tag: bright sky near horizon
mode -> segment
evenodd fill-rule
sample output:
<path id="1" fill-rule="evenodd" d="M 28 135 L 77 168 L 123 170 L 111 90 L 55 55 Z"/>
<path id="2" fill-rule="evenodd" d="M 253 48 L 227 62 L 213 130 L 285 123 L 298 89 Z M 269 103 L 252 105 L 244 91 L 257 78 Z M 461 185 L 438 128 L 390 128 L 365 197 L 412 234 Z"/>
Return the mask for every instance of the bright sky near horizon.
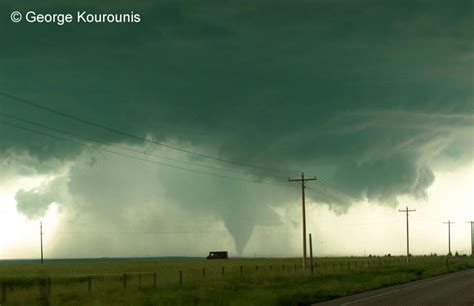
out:
<path id="1" fill-rule="evenodd" d="M 307 210 L 308 232 L 312 232 L 315 256 L 361 256 L 390 254 L 395 255 L 402 255 L 406 253 L 406 239 L 405 214 L 397 211 L 406 207 L 417 210 L 409 215 L 411 253 L 417 255 L 434 253 L 441 254 L 447 253 L 448 243 L 448 232 L 447 225 L 442 223 L 449 220 L 455 222 L 451 227 L 451 247 L 453 253 L 470 254 L 470 224 L 465 223 L 474 219 L 473 191 L 474 177 L 473 165 L 437 175 L 436 181 L 428 190 L 428 199 L 418 200 L 408 197 L 400 198 L 400 204 L 394 208 L 366 202 L 355 204 L 344 214 L 337 214 L 324 204 L 308 203 Z M 32 188 L 40 185 L 44 177 L 31 178 L 0 186 L 0 201 L 3 207 L 0 216 L 0 231 L 6 234 L 0 235 L 0 259 L 33 258 L 39 257 L 39 219 L 30 220 L 16 211 L 15 192 L 19 187 Z M 276 210 L 285 224 L 275 228 L 271 227 L 255 228 L 241 256 L 275 256 L 280 257 L 299 256 L 301 251 L 301 225 L 299 221 L 301 210 L 300 202 L 296 201 Z M 74 237 L 77 233 L 64 233 L 62 237 L 58 224 L 63 223 L 65 217 L 57 205 L 52 205 L 43 218 L 44 232 L 45 256 L 54 258 L 61 257 L 76 258 L 74 251 L 56 254 L 54 246 L 70 235 Z M 175 252 L 163 252 L 159 249 L 143 247 L 133 252 L 125 252 L 112 249 L 104 249 L 82 254 L 83 257 L 158 256 L 174 255 L 205 256 L 197 250 L 190 253 L 182 253 L 183 247 L 177 247 Z M 180 240 L 182 236 L 189 236 L 189 232 L 179 232 L 171 228 L 159 234 L 155 233 L 155 242 L 159 245 L 161 235 L 165 234 L 173 239 Z M 83 227 L 81 239 L 93 239 L 106 233 L 95 232 Z M 209 231 L 221 232 L 223 228 L 210 224 Z M 228 246 L 233 243 L 228 238 L 221 239 L 221 246 Z M 138 239 L 151 233 L 133 233 L 133 239 Z M 109 232 L 111 237 L 119 240 L 123 233 Z M 206 240 L 212 233 L 202 233 L 199 239 Z M 282 236 L 292 243 L 281 244 Z M 230 251 L 235 254 L 235 250 Z"/>

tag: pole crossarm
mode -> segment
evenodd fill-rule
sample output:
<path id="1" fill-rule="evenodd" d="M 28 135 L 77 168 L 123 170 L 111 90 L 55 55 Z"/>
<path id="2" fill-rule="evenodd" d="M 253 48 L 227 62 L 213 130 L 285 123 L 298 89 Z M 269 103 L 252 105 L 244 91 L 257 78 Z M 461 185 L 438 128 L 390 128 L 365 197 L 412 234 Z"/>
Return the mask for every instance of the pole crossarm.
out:
<path id="1" fill-rule="evenodd" d="M 407 209 L 403 210 L 399 210 L 399 212 L 416 212 L 416 209 L 410 210 Z"/>
<path id="2" fill-rule="evenodd" d="M 303 179 L 294 179 L 288 178 L 289 183 L 290 182 L 295 181 L 302 182 L 303 180 Z M 313 178 L 305 178 L 304 177 L 304 181 L 314 181 L 318 179 L 315 177 Z"/>
<path id="3" fill-rule="evenodd" d="M 309 178 L 305 178 L 304 173 L 302 171 L 301 178 L 299 178 L 293 179 L 289 177 L 288 180 L 290 182 L 298 182 L 301 184 L 302 190 L 301 188 L 302 194 L 302 216 L 303 238 L 303 259 L 302 257 L 303 265 L 303 270 L 306 270 L 306 264 L 307 258 L 306 253 L 307 255 L 306 248 L 306 223 L 305 202 L 305 183 L 308 181 L 313 181 L 317 180 L 316 177 Z"/>

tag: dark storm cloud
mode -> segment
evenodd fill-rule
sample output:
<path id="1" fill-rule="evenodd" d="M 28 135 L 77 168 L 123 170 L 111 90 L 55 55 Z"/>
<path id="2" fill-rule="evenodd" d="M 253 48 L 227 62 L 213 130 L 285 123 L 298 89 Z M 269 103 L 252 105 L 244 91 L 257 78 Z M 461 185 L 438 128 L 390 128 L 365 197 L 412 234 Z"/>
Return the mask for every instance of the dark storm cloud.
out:
<path id="1" fill-rule="evenodd" d="M 385 2 L 371 1 L 254 1 L 250 3 L 202 1 L 117 2 L 112 8 L 91 2 L 62 4 L 23 4 L 19 8 L 14 1 L 2 3 L 0 10 L 8 13 L 13 10 L 64 11 L 82 9 L 97 11 L 140 12 L 143 21 L 137 24 L 77 25 L 14 24 L 5 18 L 1 20 L 0 91 L 11 93 L 71 114 L 135 134 L 194 148 L 224 158 L 270 167 L 305 169 L 307 173 L 316 174 L 328 186 L 319 188 L 312 196 L 319 201 L 346 207 L 352 202 L 365 199 L 393 204 L 399 195 L 425 196 L 425 190 L 434 181 L 433 164 L 435 160 L 472 158 L 473 80 L 472 2 L 420 1 Z M 85 149 L 5 126 L 0 126 L 0 153 L 27 152 L 41 160 L 72 160 Z M 0 97 L 0 111 L 110 143 L 144 144 L 138 141 L 88 126 Z M 171 184 L 167 189 L 177 203 L 188 203 L 187 198 L 196 192 L 174 192 Z M 223 198 L 236 198 L 240 191 L 221 189 Z M 81 182 L 71 180 L 72 193 L 92 194 L 75 189 Z M 242 210 L 252 209 L 256 200 L 249 200 Z M 222 201 L 204 196 L 207 202 Z M 210 194 L 214 186 L 202 187 Z M 220 212 L 223 216 L 230 211 L 225 208 Z"/>

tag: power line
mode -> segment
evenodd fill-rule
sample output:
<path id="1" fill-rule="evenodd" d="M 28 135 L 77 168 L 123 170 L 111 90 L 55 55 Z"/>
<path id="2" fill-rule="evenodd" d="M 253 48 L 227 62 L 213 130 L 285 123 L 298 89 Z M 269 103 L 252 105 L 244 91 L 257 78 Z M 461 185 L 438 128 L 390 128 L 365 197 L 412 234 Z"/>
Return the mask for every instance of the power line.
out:
<path id="1" fill-rule="evenodd" d="M 150 160 L 136 156 L 130 155 L 123 153 L 114 151 L 107 149 L 84 143 L 69 139 L 64 138 L 39 131 L 34 130 L 14 124 L 0 120 L 0 123 L 19 129 L 27 131 L 31 133 L 42 135 L 53 138 L 63 141 L 82 146 L 92 149 L 114 154 L 124 157 L 130 158 L 159 165 L 175 169 L 197 173 L 227 179 L 239 181 L 255 183 L 262 184 L 274 185 L 279 183 L 273 183 L 247 179 L 229 176 L 187 168 L 179 166 L 167 164 L 165 163 L 153 160 Z"/>
<path id="2" fill-rule="evenodd" d="M 260 170 L 273 172 L 281 174 L 287 172 L 298 172 L 294 170 L 283 170 L 258 166 L 241 162 L 230 160 L 192 151 L 178 147 L 155 141 L 133 134 L 111 127 L 88 120 L 56 110 L 38 103 L 15 96 L 4 92 L 0 92 L 0 95 L 10 99 L 51 113 L 89 125 L 98 128 L 128 137 L 145 142 L 154 144 L 185 153 L 221 162 L 235 165 L 250 168 L 260 169 Z"/>
<path id="3" fill-rule="evenodd" d="M 335 188 L 328 185 L 321 181 L 317 181 L 319 182 L 315 189 L 310 187 L 306 187 L 306 189 L 313 191 L 326 198 L 330 201 L 336 202 L 339 204 L 346 205 L 350 205 L 358 200 L 344 193 L 339 191 Z"/>
<path id="4" fill-rule="evenodd" d="M 242 171 L 231 169 L 227 169 L 200 164 L 168 157 L 156 154 L 145 152 L 131 148 L 118 145 L 112 143 L 108 143 L 88 137 L 85 137 L 80 135 L 76 135 L 66 131 L 48 126 L 40 123 L 25 119 L 14 116 L 0 112 L 0 116 L 26 123 L 46 129 L 52 131 L 56 132 L 61 133 L 68 136 L 82 139 L 90 142 L 94 142 L 99 144 L 117 148 L 123 150 L 136 153 L 159 158 L 184 164 L 214 170 L 221 171 L 230 172 L 238 174 L 243 174 L 250 175 L 253 174 L 247 171 Z"/>
<path id="5" fill-rule="evenodd" d="M 249 230 L 234 230 L 230 231 L 225 229 L 216 230 L 200 231 L 195 230 L 185 231 L 106 231 L 102 232 L 94 231 L 61 231 L 55 232 L 56 234 L 67 235 L 119 235 L 117 234 L 124 235 L 122 234 L 131 235 L 139 235 L 143 234 L 150 235 L 164 235 L 187 234 L 203 234 L 226 233 L 237 233 L 248 232 Z M 285 227 L 261 228 L 257 228 L 251 229 L 252 232 L 259 232 L 282 231 L 286 231 L 288 232 L 298 230 L 287 226 Z"/>

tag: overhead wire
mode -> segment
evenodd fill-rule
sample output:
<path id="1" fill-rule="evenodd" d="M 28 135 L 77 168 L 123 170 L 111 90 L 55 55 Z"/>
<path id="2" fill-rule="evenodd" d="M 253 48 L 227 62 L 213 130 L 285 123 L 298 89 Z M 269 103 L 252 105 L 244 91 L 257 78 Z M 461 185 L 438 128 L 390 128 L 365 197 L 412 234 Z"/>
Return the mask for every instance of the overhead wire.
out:
<path id="1" fill-rule="evenodd" d="M 226 179 L 260 184 L 272 185 L 279 184 L 275 182 L 267 182 L 259 180 L 254 180 L 237 177 L 230 176 L 209 172 L 172 165 L 157 161 L 143 158 L 137 156 L 131 155 L 101 147 L 84 143 L 78 141 L 65 138 L 56 135 L 52 135 L 47 133 L 31 129 L 8 122 L 0 120 L 0 123 L 6 125 L 32 133 L 41 135 L 82 146 L 92 149 L 121 156 L 155 164 L 175 169 L 192 172 L 205 175 L 213 176 Z"/>
<path id="2" fill-rule="evenodd" d="M 197 163 L 188 161 L 185 161 L 153 153 L 145 152 L 132 148 L 119 145 L 113 143 L 109 143 L 88 137 L 83 136 L 74 134 L 63 130 L 51 127 L 44 124 L 10 115 L 2 112 L 0 112 L 0 116 L 22 122 L 55 132 L 63 134 L 68 136 L 82 139 L 89 142 L 99 143 L 98 144 L 112 147 L 131 152 L 154 157 L 188 165 L 219 171 L 230 172 L 238 174 L 252 175 L 255 174 L 248 171 L 241 171 L 232 169 L 216 167 Z"/>
<path id="3" fill-rule="evenodd" d="M 144 142 L 164 147 L 181 152 L 221 162 L 243 167 L 258 169 L 261 171 L 267 171 L 281 174 L 290 172 L 295 173 L 300 172 L 298 171 L 286 169 L 285 170 L 259 166 L 251 164 L 226 159 L 185 149 L 175 146 L 149 139 L 102 124 L 81 118 L 43 105 L 5 92 L 0 91 L 0 96 L 40 109 L 81 123 L 101 129 Z"/>

